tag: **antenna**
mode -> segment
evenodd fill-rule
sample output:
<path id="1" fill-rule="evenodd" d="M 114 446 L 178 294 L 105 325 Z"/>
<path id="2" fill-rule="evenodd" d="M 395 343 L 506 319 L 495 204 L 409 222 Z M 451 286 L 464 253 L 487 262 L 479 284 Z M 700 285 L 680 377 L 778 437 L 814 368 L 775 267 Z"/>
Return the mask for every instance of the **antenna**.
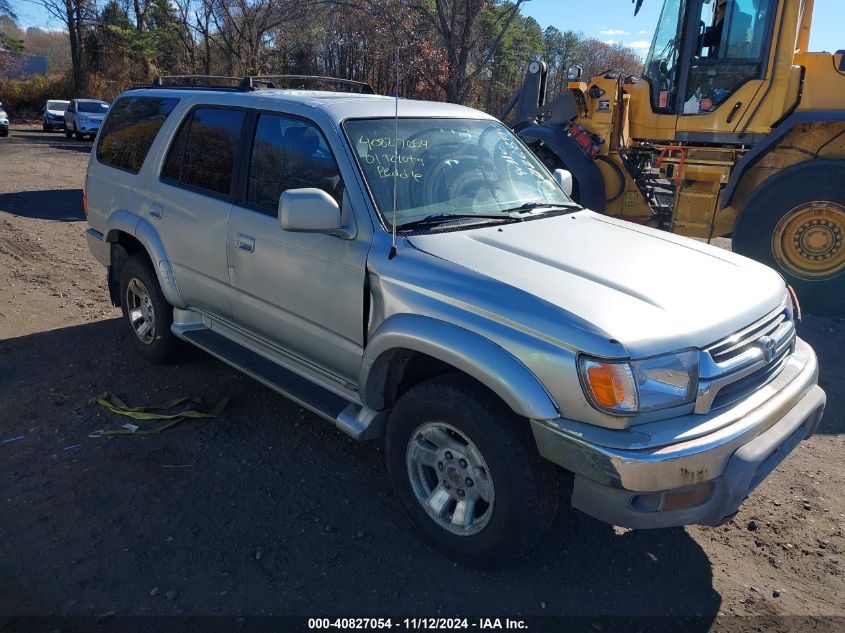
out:
<path id="1" fill-rule="evenodd" d="M 393 187 L 392 226 L 392 243 L 389 255 L 389 259 L 393 259 L 397 254 L 396 239 L 397 190 L 398 176 L 398 146 L 399 142 L 398 133 L 399 129 L 398 114 L 399 88 L 400 80 L 399 59 L 399 46 L 397 43 L 396 56 L 396 63 L 395 109 L 394 124 L 394 160 Z"/>

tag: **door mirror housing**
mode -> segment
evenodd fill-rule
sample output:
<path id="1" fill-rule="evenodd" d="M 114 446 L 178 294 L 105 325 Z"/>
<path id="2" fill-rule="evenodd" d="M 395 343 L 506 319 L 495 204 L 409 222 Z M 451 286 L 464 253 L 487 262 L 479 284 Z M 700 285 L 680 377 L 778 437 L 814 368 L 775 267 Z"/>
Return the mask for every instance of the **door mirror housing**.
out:
<path id="1" fill-rule="evenodd" d="M 294 232 L 311 232 L 334 233 L 340 232 L 342 228 L 342 217 L 341 210 L 336 200 L 323 190 L 315 188 L 288 189 L 281 194 L 278 209 L 279 224 L 283 230 Z"/>
<path id="2" fill-rule="evenodd" d="M 553 176 L 555 180 L 567 196 L 571 196 L 573 189 L 573 178 L 570 171 L 562 169 L 554 169 Z"/>

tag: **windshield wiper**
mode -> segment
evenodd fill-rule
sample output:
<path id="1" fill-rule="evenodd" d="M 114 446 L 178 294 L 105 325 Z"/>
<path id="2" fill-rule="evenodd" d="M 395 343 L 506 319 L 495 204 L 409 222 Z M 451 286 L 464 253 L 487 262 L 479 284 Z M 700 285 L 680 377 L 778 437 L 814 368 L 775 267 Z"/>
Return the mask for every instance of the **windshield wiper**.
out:
<path id="1" fill-rule="evenodd" d="M 403 230 L 427 226 L 434 226 L 461 219 L 474 219 L 495 220 L 499 222 L 517 222 L 524 221 L 519 217 L 515 217 L 501 214 L 444 214 L 432 214 L 421 219 L 402 224 L 397 226 L 397 230 Z"/>
<path id="2" fill-rule="evenodd" d="M 553 204 L 541 202 L 529 202 L 515 207 L 503 210 L 502 213 L 511 213 L 520 212 L 525 213 L 540 209 L 546 209 L 555 210 L 562 209 L 566 210 L 571 209 L 571 210 L 582 209 L 581 206 L 573 203 L 565 204 Z"/>

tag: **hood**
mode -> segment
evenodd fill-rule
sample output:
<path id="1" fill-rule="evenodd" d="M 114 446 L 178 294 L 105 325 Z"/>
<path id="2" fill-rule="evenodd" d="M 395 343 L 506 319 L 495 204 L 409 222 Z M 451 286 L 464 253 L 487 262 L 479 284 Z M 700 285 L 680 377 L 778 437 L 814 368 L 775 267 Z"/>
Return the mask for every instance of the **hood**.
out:
<path id="1" fill-rule="evenodd" d="M 624 345 L 632 357 L 642 357 L 689 347 L 704 347 L 734 332 L 779 307 L 785 300 L 785 285 L 777 273 L 759 263 L 703 243 L 587 211 L 567 215 L 498 226 L 408 237 L 415 248 L 532 294 L 596 326 Z"/>
<path id="2" fill-rule="evenodd" d="M 89 113 L 81 111 L 77 113 L 80 117 L 95 120 L 102 121 L 105 117 L 107 113 Z"/>
<path id="3" fill-rule="evenodd" d="M 49 109 L 48 108 L 47 112 L 52 115 L 55 116 L 62 116 L 65 114 L 65 110 Z"/>

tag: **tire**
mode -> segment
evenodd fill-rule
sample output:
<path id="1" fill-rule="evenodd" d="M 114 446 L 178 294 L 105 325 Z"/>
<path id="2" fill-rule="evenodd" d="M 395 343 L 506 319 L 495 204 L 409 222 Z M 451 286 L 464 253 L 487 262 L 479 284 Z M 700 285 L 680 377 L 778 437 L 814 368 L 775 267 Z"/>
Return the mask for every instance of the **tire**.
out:
<path id="1" fill-rule="evenodd" d="M 146 255 L 136 254 L 129 258 L 122 267 L 120 277 L 120 305 L 133 343 L 140 354 L 150 362 L 165 363 L 174 360 L 182 349 L 181 342 L 171 331 L 170 327 L 173 319 L 172 308 L 167 302 L 162 292 L 152 265 Z M 148 326 L 145 330 L 144 323 Z"/>
<path id="2" fill-rule="evenodd" d="M 845 182 L 845 161 L 825 160 L 812 160 L 787 169 L 763 184 L 754 194 L 741 213 L 733 237 L 733 250 L 777 269 L 795 289 L 803 309 L 817 315 L 843 314 L 845 310 L 845 190 L 840 183 Z"/>
<path id="3" fill-rule="evenodd" d="M 65 135 L 66 138 L 69 139 L 71 138 L 72 134 L 71 130 L 66 126 L 64 131 Z"/>
<path id="4" fill-rule="evenodd" d="M 42 127 L 44 132 L 51 132 L 52 130 L 52 126 L 48 126 L 45 122 L 42 122 Z"/>
<path id="5" fill-rule="evenodd" d="M 84 140 L 84 136 L 77 130 L 75 122 L 74 123 L 73 134 L 75 139 L 78 141 Z"/>
<path id="6" fill-rule="evenodd" d="M 411 389 L 400 398 L 390 416 L 385 441 L 387 469 L 393 489 L 411 521 L 425 539 L 440 551 L 463 563 L 479 567 L 498 566 L 528 553 L 538 543 L 554 519 L 559 499 L 559 477 L 553 465 L 539 456 L 528 422 L 517 416 L 495 396 L 464 375 L 451 374 L 427 381 Z M 422 498 L 440 499 L 439 518 L 433 517 L 437 513 L 424 507 Z M 461 501 L 465 515 L 472 502 L 469 518 L 459 525 Z M 427 467 L 414 459 L 414 454 L 424 454 Z"/>

